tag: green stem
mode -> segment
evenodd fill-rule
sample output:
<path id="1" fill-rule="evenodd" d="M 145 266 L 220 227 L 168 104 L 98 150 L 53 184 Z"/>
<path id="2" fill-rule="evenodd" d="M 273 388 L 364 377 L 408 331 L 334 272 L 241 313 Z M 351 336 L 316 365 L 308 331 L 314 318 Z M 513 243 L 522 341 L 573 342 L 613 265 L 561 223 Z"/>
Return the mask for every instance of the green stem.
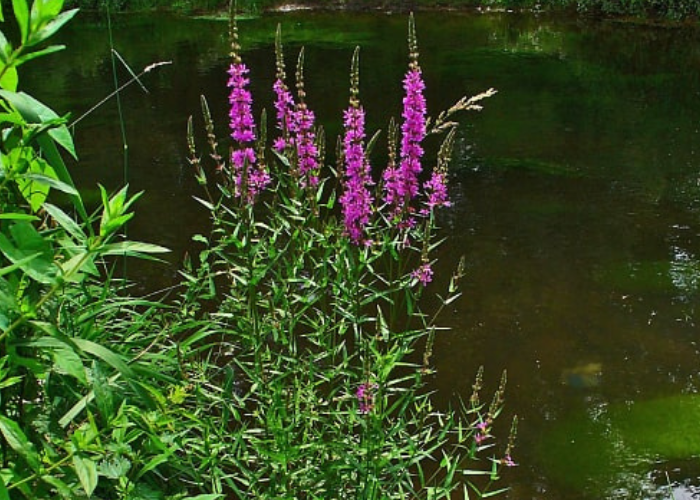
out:
<path id="1" fill-rule="evenodd" d="M 65 464 L 65 463 L 73 458 L 74 454 L 72 451 L 68 455 L 59 461 L 53 464 L 46 469 L 40 473 L 35 473 L 17 482 L 6 487 L 8 491 L 18 487 L 21 485 L 45 475 L 50 472 L 59 467 Z"/>

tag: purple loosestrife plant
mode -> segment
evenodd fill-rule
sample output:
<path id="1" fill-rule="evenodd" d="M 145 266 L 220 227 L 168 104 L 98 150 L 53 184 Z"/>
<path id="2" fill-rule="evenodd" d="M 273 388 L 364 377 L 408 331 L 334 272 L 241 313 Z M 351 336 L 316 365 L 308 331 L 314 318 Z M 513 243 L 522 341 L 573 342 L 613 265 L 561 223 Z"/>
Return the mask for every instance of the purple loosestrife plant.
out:
<path id="1" fill-rule="evenodd" d="M 229 112 L 231 136 L 235 143 L 231 155 L 231 169 L 235 187 L 234 192 L 235 197 L 245 197 L 247 202 L 252 203 L 260 192 L 269 184 L 271 180 L 263 162 L 259 161 L 253 146 L 256 139 L 254 120 L 252 114 L 252 96 L 247 87 L 250 81 L 246 76 L 249 72 L 247 66 L 242 62 L 239 51 L 237 27 L 234 16 L 231 16 L 231 50 L 232 62 L 228 70 L 229 78 L 227 86 L 231 89 L 229 95 L 230 112 Z"/>
<path id="2" fill-rule="evenodd" d="M 418 194 L 419 186 L 418 178 L 422 170 L 421 161 L 424 151 L 421 144 L 426 134 L 426 103 L 423 93 L 425 86 L 418 60 L 417 42 L 413 14 L 409 20 L 409 32 L 408 37 L 410 57 L 409 69 L 404 78 L 403 119 L 401 128 L 402 134 L 400 154 L 400 159 L 398 167 L 388 168 L 384 173 L 384 202 L 391 207 L 392 215 L 400 226 L 411 226 L 415 223 L 412 215 L 413 209 L 410 205 L 411 200 Z"/>
<path id="3" fill-rule="evenodd" d="M 368 223 L 371 214 L 373 199 L 368 187 L 373 184 L 370 171 L 370 166 L 364 150 L 365 126 L 365 112 L 359 101 L 359 47 L 353 54 L 351 74 L 351 91 L 350 104 L 344 112 L 344 135 L 343 139 L 344 175 L 344 191 L 340 199 L 342 207 L 345 233 L 355 245 L 368 243 L 365 227 Z"/>

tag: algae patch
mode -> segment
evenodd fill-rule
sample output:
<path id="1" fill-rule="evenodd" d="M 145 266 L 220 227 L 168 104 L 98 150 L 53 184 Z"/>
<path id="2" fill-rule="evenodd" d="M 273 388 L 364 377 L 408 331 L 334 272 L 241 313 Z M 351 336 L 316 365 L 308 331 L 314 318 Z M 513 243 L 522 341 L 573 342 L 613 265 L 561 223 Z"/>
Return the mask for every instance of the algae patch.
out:
<path id="1" fill-rule="evenodd" d="M 542 437 L 537 452 L 552 479 L 566 487 L 601 495 L 606 492 L 600 490 L 605 484 L 608 491 L 616 488 L 626 490 L 629 482 L 637 481 L 660 464 L 667 461 L 689 459 L 700 455 L 700 395 L 680 395 L 671 397 L 626 404 L 608 405 L 602 412 L 578 413 L 560 421 Z"/>

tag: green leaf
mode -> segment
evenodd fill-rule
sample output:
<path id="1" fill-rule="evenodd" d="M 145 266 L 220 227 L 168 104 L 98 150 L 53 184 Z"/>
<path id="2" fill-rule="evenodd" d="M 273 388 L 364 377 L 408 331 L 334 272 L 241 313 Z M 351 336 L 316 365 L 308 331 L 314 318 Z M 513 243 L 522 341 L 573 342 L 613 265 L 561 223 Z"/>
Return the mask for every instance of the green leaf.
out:
<path id="1" fill-rule="evenodd" d="M 119 479 L 127 475 L 127 474 L 131 468 L 131 463 L 126 457 L 119 456 L 109 460 L 104 460 L 99 465 L 99 471 L 101 475 L 110 479 Z"/>
<path id="2" fill-rule="evenodd" d="M 95 254 L 87 251 L 83 251 L 75 255 L 67 261 L 58 263 L 58 265 L 61 269 L 63 278 L 67 281 L 73 283 L 79 283 L 83 281 L 87 275 L 98 276 L 99 272 L 94 262 L 95 260 Z"/>
<path id="3" fill-rule="evenodd" d="M 58 150 L 55 145 L 52 138 L 45 135 L 41 135 L 36 139 L 47 159 L 57 173 L 58 179 L 71 186 L 75 186 L 70 174 L 63 161 Z M 80 195 L 72 195 L 71 198 L 80 216 L 84 220 L 88 220 L 88 215 Z"/>
<path id="4" fill-rule="evenodd" d="M 25 177 L 31 179 L 32 181 L 42 183 L 48 186 L 70 195 L 78 195 L 78 192 L 75 187 L 69 185 L 59 180 L 55 176 L 55 172 L 52 168 L 47 172 L 53 173 L 54 177 L 49 176 L 44 174 L 36 173 L 31 173 L 26 175 Z"/>
<path id="5" fill-rule="evenodd" d="M 47 23 L 39 30 L 31 34 L 27 41 L 27 46 L 32 46 L 42 42 L 55 34 L 58 30 L 75 16 L 79 9 L 74 9 L 61 13 L 52 20 Z"/>
<path id="6" fill-rule="evenodd" d="M 0 268 L 0 277 L 1 277 L 14 271 L 21 268 L 32 260 L 42 255 L 40 253 L 36 253 L 20 260 L 11 265 Z"/>
<path id="7" fill-rule="evenodd" d="M 12 91 L 16 91 L 18 84 L 18 73 L 15 67 L 10 67 L 5 69 L 4 64 L 0 67 L 0 71 L 4 70 L 3 76 L 0 80 L 0 87 L 7 90 Z"/>
<path id="8" fill-rule="evenodd" d="M 41 337 L 26 344 L 31 347 L 42 348 L 50 351 L 56 371 L 66 374 L 75 378 L 84 385 L 87 385 L 87 379 L 84 365 L 79 355 L 71 345 L 53 337 Z"/>
<path id="9" fill-rule="evenodd" d="M 77 455 L 73 455 L 73 463 L 77 474 L 81 484 L 88 497 L 92 495 L 97 485 L 98 481 L 97 466 L 94 461 L 88 458 L 83 458 Z"/>
<path id="10" fill-rule="evenodd" d="M 85 352 L 90 354 L 100 359 L 116 369 L 127 378 L 133 379 L 134 373 L 130 366 L 128 366 L 121 356 L 109 349 L 97 343 L 85 339 L 77 338 L 72 339 L 78 347 Z"/>
<path id="11" fill-rule="evenodd" d="M 48 181 L 51 177 L 55 178 L 56 174 L 53 168 L 42 158 L 36 157 L 29 162 L 29 173 L 16 178 L 16 183 L 22 195 L 29 203 L 33 212 L 37 212 L 41 208 L 47 197 L 50 189 L 50 185 Z"/>
<path id="12" fill-rule="evenodd" d="M 40 458 L 33 444 L 28 439 L 17 423 L 0 414 L 0 430 L 8 445 L 16 452 L 24 458 L 32 470 L 36 472 L 40 471 Z"/>
<path id="13" fill-rule="evenodd" d="M 111 244 L 105 245 L 101 253 L 104 255 L 126 255 L 137 256 L 144 254 L 165 253 L 170 252 L 170 249 L 158 245 L 140 242 L 130 241 L 124 241 Z"/>
<path id="14" fill-rule="evenodd" d="M 76 496 L 75 492 L 64 482 L 55 476 L 47 475 L 43 475 L 41 478 L 42 480 L 56 489 L 63 499 L 74 500 Z"/>
<path id="15" fill-rule="evenodd" d="M 53 204 L 45 203 L 43 207 L 50 216 L 67 232 L 74 237 L 76 241 L 83 243 L 87 242 L 87 237 L 78 223 L 61 209 Z"/>
<path id="16" fill-rule="evenodd" d="M 0 96 L 12 104 L 29 123 L 40 124 L 57 120 L 61 120 L 60 116 L 50 108 L 33 97 L 23 92 L 12 92 L 1 90 Z M 51 137 L 75 158 L 77 158 L 72 138 L 67 127 L 65 125 L 52 128 L 48 133 Z"/>
<path id="17" fill-rule="evenodd" d="M 224 498 L 224 494 L 201 494 L 196 496 L 186 497 L 182 500 L 218 500 Z"/>
<path id="18" fill-rule="evenodd" d="M 49 284 L 54 283 L 57 269 L 53 262 L 53 253 L 50 243 L 42 237 L 28 221 L 19 221 L 11 224 L 10 231 L 13 241 L 12 243 L 4 234 L 0 233 L 0 251 L 14 264 L 18 264 L 21 269 L 33 279 L 41 283 Z"/>
<path id="19" fill-rule="evenodd" d="M 3 480 L 0 477 L 0 500 L 10 500 L 9 493 Z M 0 12 L 1 10 L 1 3 L 0 5 Z"/>
<path id="20" fill-rule="evenodd" d="M 21 213 L 5 213 L 0 215 L 0 220 L 17 220 L 36 221 L 40 220 L 39 217 L 33 215 Z"/>
<path id="21" fill-rule="evenodd" d="M 26 43 L 28 37 L 29 25 L 29 9 L 26 0 L 12 0 L 13 8 L 15 17 L 18 25 L 20 29 L 21 35 L 22 44 Z"/>
<path id="22" fill-rule="evenodd" d="M 12 51 L 12 47 L 10 43 L 7 39 L 2 31 L 0 31 L 0 62 L 1 62 L 6 64 Z M 0 12 L 1 10 L 1 1 L 0 3 Z"/>
<path id="23" fill-rule="evenodd" d="M 17 66 L 39 57 L 60 51 L 65 49 L 67 47 L 64 45 L 52 45 L 43 49 L 28 53 L 20 57 L 15 60 L 14 65 Z M 0 52 L 2 50 L 0 47 Z"/>

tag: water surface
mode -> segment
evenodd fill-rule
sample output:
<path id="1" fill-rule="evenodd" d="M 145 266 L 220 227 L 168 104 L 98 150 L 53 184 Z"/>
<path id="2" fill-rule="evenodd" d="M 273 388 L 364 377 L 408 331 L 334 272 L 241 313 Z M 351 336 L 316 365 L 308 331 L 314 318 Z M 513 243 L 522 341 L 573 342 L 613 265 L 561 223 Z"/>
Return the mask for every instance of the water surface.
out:
<path id="1" fill-rule="evenodd" d="M 450 241 L 440 250 L 440 275 L 433 290 L 445 283 L 462 254 L 468 263 L 463 295 L 442 319 L 452 330 L 440 336 L 434 352 L 439 376 L 433 381 L 443 402 L 468 394 L 477 366 L 485 364 L 487 385 L 493 389 L 503 369 L 509 372 L 506 413 L 522 419 L 515 458 L 521 465 L 506 472 L 510 499 L 668 498 L 673 489 L 676 499 L 699 497 L 700 409 L 697 299 L 700 282 L 700 161 L 696 154 L 700 124 L 700 31 L 692 28 L 663 28 L 507 13 L 486 15 L 447 13 L 416 16 L 430 113 L 435 113 L 463 95 L 498 88 L 481 114 L 466 116 L 459 134 L 451 184 L 454 206 L 440 221 Z M 148 290 L 170 285 L 194 233 L 207 231 L 207 214 L 191 199 L 198 191 L 186 160 L 185 125 L 188 114 L 198 114 L 200 93 L 207 94 L 224 136 L 226 120 L 227 23 L 136 15 L 113 19 L 115 47 L 136 72 L 157 60 L 173 63 L 142 78 L 149 94 L 133 84 L 120 96 L 129 158 L 125 167 L 118 109 L 114 100 L 80 122 L 74 131 L 81 160 L 72 170 L 89 199 L 98 181 L 113 189 L 128 181 L 133 190 L 145 190 L 129 236 L 172 247 L 171 267 L 137 267 L 140 285 Z M 272 16 L 240 23 L 251 73 L 258 107 L 271 105 L 274 72 L 273 35 L 276 22 L 282 22 L 289 61 L 303 43 L 306 47 L 308 102 L 334 138 L 347 95 L 349 61 L 355 44 L 362 45 L 361 90 L 370 129 L 385 128 L 389 116 L 400 114 L 401 79 L 406 66 L 405 16 L 303 13 Z M 24 76 L 24 87 L 61 113 L 71 111 L 77 117 L 114 88 L 105 19 L 83 16 L 61 35 L 69 50 L 51 58 Z M 118 67 L 118 80 L 125 81 L 129 73 Z"/>

